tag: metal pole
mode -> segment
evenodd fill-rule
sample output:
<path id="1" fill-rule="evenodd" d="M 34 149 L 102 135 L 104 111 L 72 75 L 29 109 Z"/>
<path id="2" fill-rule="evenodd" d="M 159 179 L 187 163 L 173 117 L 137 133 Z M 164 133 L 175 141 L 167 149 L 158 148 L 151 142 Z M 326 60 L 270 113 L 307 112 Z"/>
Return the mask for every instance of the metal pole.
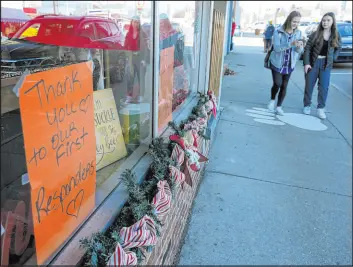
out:
<path id="1" fill-rule="evenodd" d="M 53 13 L 56 14 L 56 1 L 53 1 Z"/>
<path id="2" fill-rule="evenodd" d="M 347 1 L 341 1 L 341 6 L 340 15 L 340 19 L 343 20 L 344 18 L 345 13 L 346 9 Z"/>
<path id="3" fill-rule="evenodd" d="M 282 9 L 278 8 L 277 9 L 275 13 L 274 24 L 275 26 L 277 23 L 277 18 L 278 12 Z"/>

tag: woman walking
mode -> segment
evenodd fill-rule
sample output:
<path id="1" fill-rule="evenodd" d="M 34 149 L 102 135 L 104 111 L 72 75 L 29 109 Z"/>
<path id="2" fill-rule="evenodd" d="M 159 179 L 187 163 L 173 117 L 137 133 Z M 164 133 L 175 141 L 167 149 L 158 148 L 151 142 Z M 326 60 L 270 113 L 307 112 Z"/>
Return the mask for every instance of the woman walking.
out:
<path id="1" fill-rule="evenodd" d="M 320 119 L 325 119 L 326 115 L 324 110 L 326 103 L 330 81 L 331 70 L 333 66 L 333 62 L 337 57 L 341 48 L 341 38 L 337 30 L 336 21 L 334 13 L 330 12 L 324 15 L 316 31 L 311 34 L 305 48 L 303 62 L 304 60 L 305 81 L 304 106 L 303 113 L 309 115 L 311 112 L 311 102 L 313 90 L 318 79 L 318 83 L 317 114 Z"/>
<path id="2" fill-rule="evenodd" d="M 301 14 L 297 11 L 292 11 L 287 18 L 281 27 L 279 27 L 274 31 L 273 40 L 273 50 L 271 53 L 269 60 L 271 64 L 271 68 L 273 81 L 273 85 L 271 89 L 271 99 L 267 107 L 271 111 L 275 111 L 275 100 L 278 93 L 277 105 L 276 110 L 277 114 L 281 115 L 285 114 L 282 108 L 282 104 L 286 94 L 287 87 L 291 74 L 294 69 L 299 56 L 304 51 L 301 31 L 297 28 L 300 22 Z"/>

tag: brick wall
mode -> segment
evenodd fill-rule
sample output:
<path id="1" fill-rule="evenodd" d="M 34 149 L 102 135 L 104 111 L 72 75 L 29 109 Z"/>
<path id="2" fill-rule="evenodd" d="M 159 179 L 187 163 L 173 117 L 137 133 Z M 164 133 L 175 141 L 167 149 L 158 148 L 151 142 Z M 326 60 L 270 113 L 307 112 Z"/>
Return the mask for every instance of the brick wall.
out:
<path id="1" fill-rule="evenodd" d="M 161 234 L 152 252 L 147 254 L 145 260 L 139 265 L 173 265 L 177 264 L 178 258 L 184 239 L 186 233 L 188 220 L 190 216 L 194 198 L 196 196 L 205 167 L 205 163 L 201 163 L 201 170 L 198 172 L 193 172 L 190 170 L 192 176 L 193 186 L 191 187 L 185 183 L 183 188 L 177 188 L 174 196 L 169 214 L 168 214 L 161 230 Z M 198 149 L 206 156 L 207 156 L 211 142 L 207 142 Z"/>

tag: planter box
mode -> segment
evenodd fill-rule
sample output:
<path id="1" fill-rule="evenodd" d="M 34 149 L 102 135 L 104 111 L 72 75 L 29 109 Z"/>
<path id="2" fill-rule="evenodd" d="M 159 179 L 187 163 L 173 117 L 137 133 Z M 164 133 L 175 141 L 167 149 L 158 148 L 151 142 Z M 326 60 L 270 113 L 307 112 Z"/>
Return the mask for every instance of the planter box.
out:
<path id="1" fill-rule="evenodd" d="M 186 184 L 184 185 L 184 189 L 178 188 L 172 201 L 171 209 L 162 228 L 162 232 L 152 252 L 147 254 L 145 259 L 139 266 L 148 265 L 150 266 L 155 265 L 177 265 L 179 258 L 179 253 L 182 246 L 187 227 L 185 227 L 191 214 L 191 211 L 194 199 L 197 193 L 205 167 L 205 163 L 201 163 L 201 170 L 198 172 L 189 171 L 192 175 L 193 187 L 191 187 Z M 212 138 L 221 112 L 218 110 L 217 118 L 211 117 L 208 123 L 208 128 L 210 132 L 211 141 L 205 142 L 200 142 L 199 146 L 199 150 L 203 155 L 207 156 L 209 152 L 212 141 Z"/>
<path id="2" fill-rule="evenodd" d="M 152 252 L 147 254 L 145 260 L 139 265 L 172 265 L 176 264 L 177 257 L 181 248 L 186 224 L 190 215 L 193 202 L 200 183 L 200 180 L 203 175 L 205 164 L 201 162 L 201 170 L 198 172 L 189 171 L 192 175 L 193 187 L 191 187 L 186 184 L 184 185 L 184 189 L 178 188 L 173 199 L 170 211 L 162 228 L 162 232 Z M 201 151 L 204 153 L 208 151 L 210 142 L 206 146 L 200 145 L 204 147 Z"/>

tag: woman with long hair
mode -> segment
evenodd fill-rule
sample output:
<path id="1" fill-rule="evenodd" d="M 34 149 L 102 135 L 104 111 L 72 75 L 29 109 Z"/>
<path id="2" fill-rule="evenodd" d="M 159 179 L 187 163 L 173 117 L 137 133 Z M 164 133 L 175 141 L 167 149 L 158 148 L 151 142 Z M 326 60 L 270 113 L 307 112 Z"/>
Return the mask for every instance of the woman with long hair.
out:
<path id="1" fill-rule="evenodd" d="M 282 104 L 286 94 L 287 87 L 291 74 L 294 69 L 299 56 L 303 51 L 303 44 L 301 31 L 297 28 L 300 22 L 301 14 L 297 11 L 292 11 L 288 16 L 282 26 L 277 28 L 274 32 L 273 37 L 273 51 L 271 52 L 269 60 L 271 64 L 272 77 L 273 81 L 273 85 L 271 89 L 271 99 L 267 107 L 270 111 L 275 112 L 275 100 L 278 92 L 277 106 L 276 109 L 277 114 L 281 115 L 285 114 L 282 108 Z"/>
<path id="2" fill-rule="evenodd" d="M 305 80 L 304 106 L 303 113 L 309 115 L 311 112 L 311 102 L 313 90 L 318 79 L 318 85 L 317 114 L 320 119 L 325 119 L 326 115 L 324 110 L 326 103 L 330 81 L 331 70 L 333 66 L 333 62 L 338 56 L 339 52 L 341 49 L 341 38 L 337 29 L 335 16 L 333 12 L 327 12 L 323 17 L 316 31 L 311 34 L 305 48 L 303 60 L 304 64 Z"/>

